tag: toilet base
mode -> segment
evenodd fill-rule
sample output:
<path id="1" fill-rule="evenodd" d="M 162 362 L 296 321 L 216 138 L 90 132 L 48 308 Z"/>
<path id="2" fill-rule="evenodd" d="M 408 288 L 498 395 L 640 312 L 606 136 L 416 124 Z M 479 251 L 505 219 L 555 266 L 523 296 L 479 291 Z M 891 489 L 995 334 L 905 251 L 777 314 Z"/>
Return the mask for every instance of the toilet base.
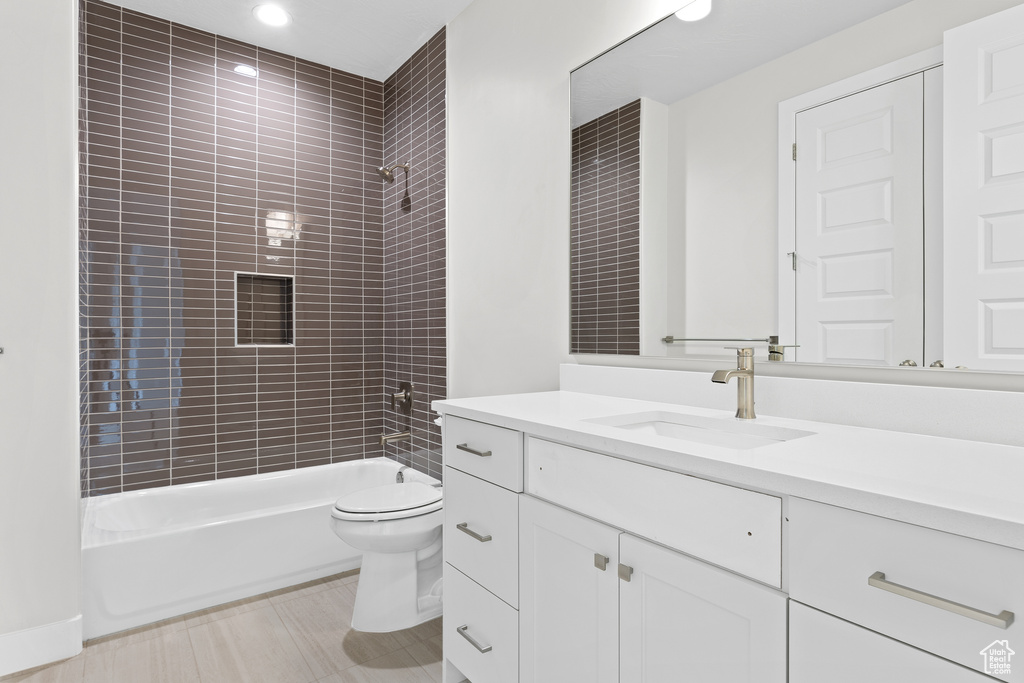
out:
<path id="1" fill-rule="evenodd" d="M 365 632 L 389 632 L 410 628 L 442 615 L 441 573 L 442 567 L 441 543 L 439 538 L 431 547 L 423 550 L 400 553 L 364 553 L 352 619 L 352 629 Z"/>

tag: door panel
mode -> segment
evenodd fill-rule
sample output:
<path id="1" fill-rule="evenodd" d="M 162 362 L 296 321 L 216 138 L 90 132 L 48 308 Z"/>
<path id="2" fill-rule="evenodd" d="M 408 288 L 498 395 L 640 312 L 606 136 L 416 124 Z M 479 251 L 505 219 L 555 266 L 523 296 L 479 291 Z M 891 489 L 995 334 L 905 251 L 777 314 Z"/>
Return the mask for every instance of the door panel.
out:
<path id="1" fill-rule="evenodd" d="M 797 114 L 796 223 L 797 276 L 796 281 L 797 361 L 876 365 L 895 365 L 907 358 L 923 363 L 923 232 L 924 220 L 922 167 L 924 162 L 923 74 L 917 74 L 804 111 Z"/>
<path id="2" fill-rule="evenodd" d="M 959 324 L 946 326 L 944 344 L 946 367 L 961 365 L 974 369 L 1024 371 L 1024 5 L 1007 10 L 947 32 L 944 40 L 946 81 L 945 102 L 945 240 L 944 245 L 945 319 Z"/>

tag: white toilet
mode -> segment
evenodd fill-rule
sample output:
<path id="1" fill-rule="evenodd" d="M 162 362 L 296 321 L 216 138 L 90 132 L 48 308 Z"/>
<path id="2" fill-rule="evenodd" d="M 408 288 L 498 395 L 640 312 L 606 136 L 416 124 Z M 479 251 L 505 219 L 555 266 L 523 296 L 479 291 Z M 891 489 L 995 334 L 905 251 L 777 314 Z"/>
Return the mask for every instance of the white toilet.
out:
<path id="1" fill-rule="evenodd" d="M 442 489 L 421 482 L 411 481 L 358 490 L 338 499 L 332 512 L 331 526 L 337 536 L 363 553 L 360 575 L 352 621 L 353 629 L 370 632 L 388 632 L 408 628 L 440 616 L 442 609 L 441 583 L 442 563 Z"/>

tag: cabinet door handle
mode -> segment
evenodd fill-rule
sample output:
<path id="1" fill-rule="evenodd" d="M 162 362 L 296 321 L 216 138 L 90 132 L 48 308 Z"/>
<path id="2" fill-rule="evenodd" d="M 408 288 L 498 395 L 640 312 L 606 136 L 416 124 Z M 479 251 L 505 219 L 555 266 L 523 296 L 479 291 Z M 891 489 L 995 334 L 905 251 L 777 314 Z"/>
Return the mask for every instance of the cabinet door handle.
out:
<path id="1" fill-rule="evenodd" d="M 470 447 L 467 443 L 455 445 L 457 449 L 476 455 L 480 457 L 489 457 L 493 454 L 490 450 L 486 451 L 480 451 Z"/>
<path id="2" fill-rule="evenodd" d="M 618 578 L 626 582 L 631 582 L 631 576 L 634 571 L 632 567 L 624 565 L 620 563 L 618 566 Z"/>
<path id="3" fill-rule="evenodd" d="M 598 569 L 605 572 L 610 558 L 602 555 L 598 553 L 594 553 L 594 566 Z"/>
<path id="4" fill-rule="evenodd" d="M 877 571 L 868 578 L 868 585 L 948 611 L 1006 630 L 1014 622 L 1014 613 L 1005 610 L 996 615 L 898 584 L 886 580 L 883 572 Z"/>
<path id="5" fill-rule="evenodd" d="M 467 633 L 469 627 L 468 624 L 457 628 L 457 632 L 463 637 L 481 653 L 486 653 L 492 650 L 492 645 L 482 645 Z"/>
<path id="6" fill-rule="evenodd" d="M 492 540 L 492 536 L 490 534 L 482 535 L 468 528 L 468 522 L 456 524 L 456 528 L 457 528 L 480 542 L 488 542 Z"/>

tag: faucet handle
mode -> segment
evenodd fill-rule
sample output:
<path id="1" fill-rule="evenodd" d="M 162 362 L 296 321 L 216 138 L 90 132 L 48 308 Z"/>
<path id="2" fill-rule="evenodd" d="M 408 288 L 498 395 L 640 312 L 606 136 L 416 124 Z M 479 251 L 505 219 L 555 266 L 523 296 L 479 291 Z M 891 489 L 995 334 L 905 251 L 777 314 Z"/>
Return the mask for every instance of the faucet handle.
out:
<path id="1" fill-rule="evenodd" d="M 754 353 L 754 349 L 751 347 L 727 346 L 726 345 L 725 349 L 735 349 L 737 352 L 737 357 L 753 357 Z"/>
<path id="2" fill-rule="evenodd" d="M 768 361 L 785 361 L 784 353 L 786 348 L 800 348 L 799 344 L 787 345 L 779 344 L 779 338 L 777 335 L 773 335 L 770 339 L 768 350 Z"/>
<path id="3" fill-rule="evenodd" d="M 390 405 L 392 409 L 398 408 L 403 414 L 410 415 L 412 411 L 414 385 L 406 381 L 400 383 L 398 392 L 385 394 L 390 398 Z"/>

